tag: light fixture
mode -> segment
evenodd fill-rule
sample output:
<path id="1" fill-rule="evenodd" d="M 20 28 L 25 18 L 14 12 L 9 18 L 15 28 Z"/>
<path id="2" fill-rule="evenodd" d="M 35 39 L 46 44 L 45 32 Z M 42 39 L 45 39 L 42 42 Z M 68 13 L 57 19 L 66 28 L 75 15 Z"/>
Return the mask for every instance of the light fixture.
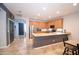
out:
<path id="1" fill-rule="evenodd" d="M 46 7 L 41 8 L 45 11 L 46 9 Z"/>
<path id="2" fill-rule="evenodd" d="M 22 11 L 18 11 L 18 13 L 22 13 Z"/>
<path id="3" fill-rule="evenodd" d="M 48 17 L 51 18 L 51 16 Z"/>
<path id="4" fill-rule="evenodd" d="M 60 11 L 57 11 L 56 14 L 60 14 Z"/>
<path id="5" fill-rule="evenodd" d="M 73 6 L 77 6 L 77 3 L 73 3 Z"/>
<path id="6" fill-rule="evenodd" d="M 22 11 L 18 11 L 16 15 L 20 17 L 22 17 Z"/>

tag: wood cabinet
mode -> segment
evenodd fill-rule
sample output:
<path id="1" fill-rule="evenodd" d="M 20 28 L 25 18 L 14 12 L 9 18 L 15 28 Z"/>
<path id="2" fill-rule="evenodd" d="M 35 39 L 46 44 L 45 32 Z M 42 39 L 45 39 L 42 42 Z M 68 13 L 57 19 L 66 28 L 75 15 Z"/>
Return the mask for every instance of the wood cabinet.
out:
<path id="1" fill-rule="evenodd" d="M 48 21 L 48 28 L 50 28 L 50 25 L 54 25 L 54 20 L 52 21 Z"/>
<path id="2" fill-rule="evenodd" d="M 39 28 L 50 28 L 51 25 L 55 25 L 55 28 L 63 28 L 63 18 L 56 18 L 53 20 L 51 20 L 47 22 L 41 22 L 43 21 L 39 22 L 35 21 L 30 21 L 30 25 L 34 25 L 34 27 Z"/>
<path id="3" fill-rule="evenodd" d="M 32 25 L 37 28 L 47 28 L 47 22 L 36 22 L 32 21 L 34 22 L 30 22 L 30 25 Z"/>
<path id="4" fill-rule="evenodd" d="M 63 19 L 61 17 L 60 19 L 56 19 L 54 23 L 56 28 L 63 28 Z"/>
<path id="5" fill-rule="evenodd" d="M 49 21 L 48 23 L 48 27 L 49 29 L 51 25 L 55 25 L 55 28 L 63 28 L 63 18 L 57 18 L 57 19 Z"/>

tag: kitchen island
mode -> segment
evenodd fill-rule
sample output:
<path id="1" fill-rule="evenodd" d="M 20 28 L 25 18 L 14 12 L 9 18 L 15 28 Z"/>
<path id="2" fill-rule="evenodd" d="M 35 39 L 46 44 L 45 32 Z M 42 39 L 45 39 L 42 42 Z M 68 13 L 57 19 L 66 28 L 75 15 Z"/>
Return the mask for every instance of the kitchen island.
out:
<path id="1" fill-rule="evenodd" d="M 47 45 L 56 43 L 61 42 L 64 40 L 62 39 L 68 40 L 68 35 L 70 35 L 70 33 L 69 32 L 65 33 L 57 32 L 50 32 L 48 33 L 32 33 L 33 37 L 33 47 L 36 48 L 34 47 L 39 47 Z"/>

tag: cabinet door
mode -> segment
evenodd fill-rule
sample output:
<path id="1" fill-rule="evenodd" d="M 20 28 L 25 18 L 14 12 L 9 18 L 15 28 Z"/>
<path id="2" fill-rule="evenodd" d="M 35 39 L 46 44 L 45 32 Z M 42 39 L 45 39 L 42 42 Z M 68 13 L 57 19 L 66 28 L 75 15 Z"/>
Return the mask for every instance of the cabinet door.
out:
<path id="1" fill-rule="evenodd" d="M 48 23 L 46 22 L 40 22 L 32 21 L 31 20 L 30 25 L 34 25 L 34 27 L 39 28 L 47 28 L 48 27 Z"/>
<path id="2" fill-rule="evenodd" d="M 55 27 L 58 28 L 63 28 L 63 19 L 57 19 L 55 22 Z"/>
<path id="3" fill-rule="evenodd" d="M 54 22 L 55 21 L 49 21 L 48 23 L 48 27 L 49 29 L 51 25 L 55 25 Z"/>
<path id="4" fill-rule="evenodd" d="M 38 26 L 39 24 L 39 28 L 47 28 L 47 23 L 45 22 L 39 22 Z"/>

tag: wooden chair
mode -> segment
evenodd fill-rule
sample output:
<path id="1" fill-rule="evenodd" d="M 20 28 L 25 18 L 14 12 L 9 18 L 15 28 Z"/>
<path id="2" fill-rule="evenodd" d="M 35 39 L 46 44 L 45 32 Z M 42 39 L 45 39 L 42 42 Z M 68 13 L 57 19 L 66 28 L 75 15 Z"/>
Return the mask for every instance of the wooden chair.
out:
<path id="1" fill-rule="evenodd" d="M 65 48 L 63 54 L 64 55 L 78 55 L 78 47 L 68 43 L 67 44 L 63 38 L 63 43 Z"/>

